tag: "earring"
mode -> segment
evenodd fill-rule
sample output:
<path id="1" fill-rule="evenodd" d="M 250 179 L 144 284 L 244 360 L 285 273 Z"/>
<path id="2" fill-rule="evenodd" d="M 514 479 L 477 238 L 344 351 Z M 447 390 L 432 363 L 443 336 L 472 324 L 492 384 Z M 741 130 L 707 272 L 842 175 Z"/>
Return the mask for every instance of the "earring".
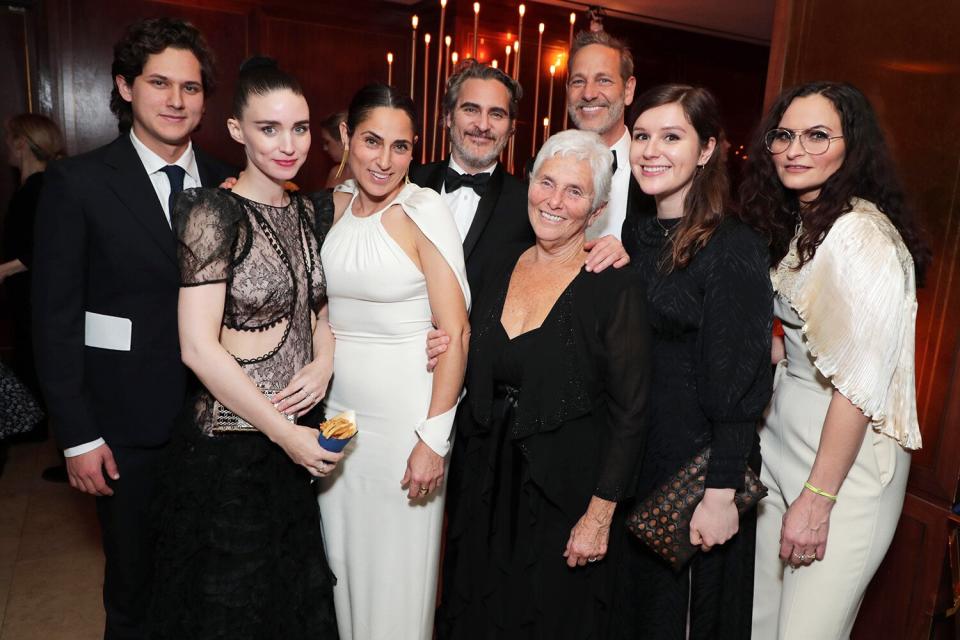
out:
<path id="1" fill-rule="evenodd" d="M 339 180 L 343 172 L 347 162 L 349 154 L 349 150 L 348 147 L 344 147 L 342 158 L 336 174 L 335 179 Z"/>

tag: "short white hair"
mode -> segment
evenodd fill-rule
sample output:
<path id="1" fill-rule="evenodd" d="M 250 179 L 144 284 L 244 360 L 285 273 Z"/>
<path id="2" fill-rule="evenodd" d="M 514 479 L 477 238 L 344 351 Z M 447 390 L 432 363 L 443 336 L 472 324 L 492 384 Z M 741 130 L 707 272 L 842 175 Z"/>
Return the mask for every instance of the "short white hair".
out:
<path id="1" fill-rule="evenodd" d="M 599 135 L 593 132 L 578 130 L 567 130 L 552 135 L 544 144 L 535 159 L 531 176 L 531 183 L 538 174 L 544 162 L 548 159 L 558 157 L 571 157 L 588 163 L 591 168 L 594 192 L 591 211 L 595 211 L 608 201 L 613 172 L 612 168 L 613 160 L 611 151 L 603 142 Z"/>

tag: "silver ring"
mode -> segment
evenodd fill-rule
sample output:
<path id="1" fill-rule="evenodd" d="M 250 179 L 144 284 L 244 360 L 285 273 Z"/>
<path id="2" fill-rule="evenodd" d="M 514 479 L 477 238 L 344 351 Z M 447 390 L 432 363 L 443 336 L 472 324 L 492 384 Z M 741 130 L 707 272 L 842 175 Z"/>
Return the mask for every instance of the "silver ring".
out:
<path id="1" fill-rule="evenodd" d="M 428 493 L 428 488 L 423 486 L 421 486 L 419 490 L 419 494 L 422 495 L 424 495 Z"/>
<path id="2" fill-rule="evenodd" d="M 803 553 L 799 554 L 794 553 L 794 557 L 798 559 L 801 562 L 805 562 L 808 558 L 808 556 L 804 554 Z"/>
<path id="3" fill-rule="evenodd" d="M 599 558 L 598 557 L 594 557 L 592 558 L 588 558 L 588 562 L 591 563 L 597 562 Z"/>

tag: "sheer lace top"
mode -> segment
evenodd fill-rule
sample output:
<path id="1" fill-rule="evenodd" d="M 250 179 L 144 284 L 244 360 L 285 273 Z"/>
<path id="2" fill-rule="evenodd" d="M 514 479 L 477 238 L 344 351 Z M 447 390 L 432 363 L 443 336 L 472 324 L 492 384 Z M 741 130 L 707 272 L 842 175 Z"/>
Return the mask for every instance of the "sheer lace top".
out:
<path id="1" fill-rule="evenodd" d="M 226 283 L 223 326 L 233 330 L 271 332 L 277 337 L 271 348 L 255 355 L 235 358 L 260 388 L 278 390 L 286 386 L 293 374 L 312 359 L 312 315 L 322 306 L 325 295 L 325 282 L 319 255 L 322 234 L 313 203 L 294 193 L 289 193 L 289 205 L 276 207 L 248 200 L 227 190 L 202 188 L 186 190 L 178 199 L 173 220 L 179 241 L 178 252 L 182 286 L 187 287 L 222 282 Z"/>

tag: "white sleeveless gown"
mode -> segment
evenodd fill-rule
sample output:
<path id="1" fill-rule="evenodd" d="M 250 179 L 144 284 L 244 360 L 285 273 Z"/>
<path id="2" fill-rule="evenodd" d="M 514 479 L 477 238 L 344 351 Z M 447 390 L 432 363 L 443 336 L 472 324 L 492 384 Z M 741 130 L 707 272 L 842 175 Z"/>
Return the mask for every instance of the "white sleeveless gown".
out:
<path id="1" fill-rule="evenodd" d="M 327 403 L 329 416 L 350 408 L 356 411 L 359 434 L 350 444 L 337 471 L 322 483 L 319 499 L 329 563 L 337 579 L 334 595 L 341 640 L 428 640 L 432 637 L 444 499 L 443 490 L 424 500 L 409 500 L 400 485 L 408 457 L 420 435 L 435 451 L 447 453 L 455 408 L 425 424 L 432 391 L 432 375 L 426 371 L 426 334 L 432 327 L 425 277 L 381 224 L 383 210 L 362 219 L 352 215 L 352 203 L 326 237 L 321 254 L 328 285 L 329 319 L 336 341 L 333 378 Z M 409 184 L 394 199 L 440 251 L 456 276 L 470 305 L 461 243 L 452 215 L 435 192 Z M 356 192 L 350 180 L 342 190 Z"/>

